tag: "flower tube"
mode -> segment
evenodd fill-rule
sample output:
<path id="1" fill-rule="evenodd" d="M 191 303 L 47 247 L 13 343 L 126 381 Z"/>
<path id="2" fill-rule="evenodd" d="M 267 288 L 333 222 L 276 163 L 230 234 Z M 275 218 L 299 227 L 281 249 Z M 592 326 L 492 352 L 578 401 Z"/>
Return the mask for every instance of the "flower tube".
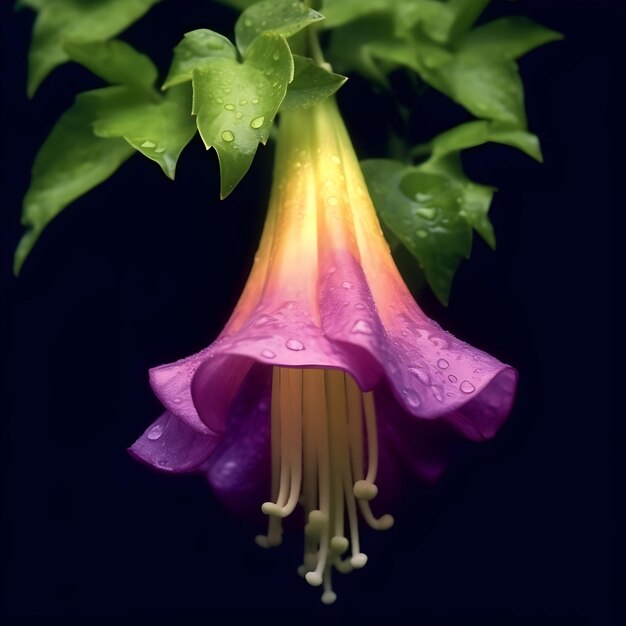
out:
<path id="1" fill-rule="evenodd" d="M 323 602 L 335 601 L 331 580 L 333 568 L 343 573 L 366 565 L 359 534 L 360 520 L 375 529 L 389 529 L 394 520 L 381 506 L 391 501 L 407 473 L 432 483 L 445 468 L 451 443 L 460 437 L 479 441 L 493 436 L 507 417 L 513 402 L 517 378 L 515 370 L 450 335 L 423 313 L 410 294 L 393 261 L 364 182 L 357 159 L 333 97 L 313 107 L 281 115 L 273 186 L 266 223 L 251 274 L 232 316 L 216 341 L 203 351 L 175 363 L 154 368 L 150 373 L 151 384 L 166 412 L 130 448 L 134 455 L 160 469 L 172 472 L 202 471 L 219 497 L 231 508 L 244 513 L 261 509 L 269 518 L 268 533 L 256 537 L 259 545 L 270 547 L 281 543 L 282 520 L 302 509 L 304 513 L 304 557 L 300 572 L 312 586 L 323 585 Z"/>

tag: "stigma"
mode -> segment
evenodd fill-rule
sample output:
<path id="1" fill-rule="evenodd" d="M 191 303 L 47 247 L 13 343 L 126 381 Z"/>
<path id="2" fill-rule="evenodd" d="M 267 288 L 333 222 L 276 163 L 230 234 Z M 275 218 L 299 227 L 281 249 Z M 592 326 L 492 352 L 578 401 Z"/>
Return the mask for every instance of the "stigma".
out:
<path id="1" fill-rule="evenodd" d="M 383 531 L 394 524 L 393 516 L 387 514 L 377 519 L 371 511 L 370 502 L 377 494 L 378 444 L 375 406 L 372 392 L 362 392 L 352 377 L 341 370 L 274 367 L 272 375 L 271 418 L 272 480 L 272 500 L 264 503 L 261 508 L 269 518 L 267 535 L 256 536 L 256 543 L 263 547 L 278 546 L 282 539 L 282 519 L 292 514 L 298 505 L 303 507 L 305 515 L 303 564 L 297 570 L 311 586 L 323 586 L 322 602 L 329 605 L 337 599 L 332 586 L 333 569 L 343 574 L 364 567 L 368 558 L 361 549 L 359 535 L 359 517 L 372 528 Z"/>

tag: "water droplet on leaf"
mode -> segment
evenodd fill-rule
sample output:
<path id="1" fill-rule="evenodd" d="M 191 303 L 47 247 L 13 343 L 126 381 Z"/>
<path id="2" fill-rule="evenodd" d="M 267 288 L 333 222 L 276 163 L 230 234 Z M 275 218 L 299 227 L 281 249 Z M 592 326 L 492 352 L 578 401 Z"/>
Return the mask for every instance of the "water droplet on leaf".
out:
<path id="1" fill-rule="evenodd" d="M 234 139 L 234 134 L 230 131 L 226 130 L 224 131 L 223 131 L 221 136 L 224 141 L 228 142 L 232 142 Z"/>
<path id="2" fill-rule="evenodd" d="M 251 120 L 250 125 L 252 128 L 256 129 L 260 128 L 263 124 L 265 119 L 264 116 L 260 116 Z"/>

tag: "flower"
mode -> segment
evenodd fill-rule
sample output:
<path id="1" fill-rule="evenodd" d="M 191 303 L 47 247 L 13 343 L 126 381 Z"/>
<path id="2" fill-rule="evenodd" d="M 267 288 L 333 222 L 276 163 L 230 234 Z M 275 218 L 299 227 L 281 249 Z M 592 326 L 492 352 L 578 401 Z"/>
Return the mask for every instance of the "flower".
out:
<path id="1" fill-rule="evenodd" d="M 150 370 L 150 382 L 166 411 L 130 449 L 135 457 L 169 472 L 201 471 L 228 506 L 244 513 L 261 509 L 269 518 L 268 534 L 256 537 L 262 547 L 280 544 L 283 520 L 302 504 L 305 516 L 305 551 L 301 572 L 311 585 L 324 585 L 322 600 L 328 604 L 336 599 L 331 584 L 332 567 L 342 571 L 363 567 L 367 558 L 360 548 L 358 517 L 377 530 L 392 526 L 392 516 L 375 514 L 397 489 L 408 470 L 424 481 L 434 481 L 445 468 L 450 443 L 460 435 L 476 441 L 494 436 L 512 407 L 517 377 L 515 370 L 452 336 L 424 314 L 409 293 L 390 255 L 346 130 L 333 98 L 311 108 L 283 114 L 278 137 L 275 174 L 268 215 L 251 274 L 236 308 L 222 333 L 208 348 L 188 358 Z"/>

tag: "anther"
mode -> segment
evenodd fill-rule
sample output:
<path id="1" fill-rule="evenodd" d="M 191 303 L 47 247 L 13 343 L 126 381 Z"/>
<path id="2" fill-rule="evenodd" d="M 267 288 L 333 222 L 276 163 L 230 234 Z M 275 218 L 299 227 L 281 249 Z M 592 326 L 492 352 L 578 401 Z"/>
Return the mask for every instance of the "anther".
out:
<path id="1" fill-rule="evenodd" d="M 374 499 L 378 493 L 378 487 L 373 483 L 366 480 L 359 480 L 355 482 L 353 488 L 353 492 L 355 497 L 360 500 L 364 500 L 368 501 Z"/>

